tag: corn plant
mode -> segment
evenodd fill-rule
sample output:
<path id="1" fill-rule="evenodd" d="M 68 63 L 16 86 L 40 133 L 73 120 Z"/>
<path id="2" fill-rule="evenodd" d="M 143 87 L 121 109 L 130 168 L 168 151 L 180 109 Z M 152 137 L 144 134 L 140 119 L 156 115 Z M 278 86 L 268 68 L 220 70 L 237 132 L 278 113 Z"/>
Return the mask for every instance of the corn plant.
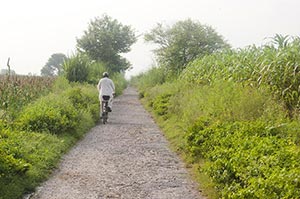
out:
<path id="1" fill-rule="evenodd" d="M 283 100 L 287 108 L 291 113 L 296 110 L 299 110 L 300 106 L 300 38 L 295 38 L 291 41 L 287 41 L 287 37 L 277 35 L 270 44 L 267 44 L 261 47 L 251 46 L 247 48 L 216 53 L 194 61 L 187 68 L 181 75 L 181 79 L 185 80 L 186 82 L 200 84 L 211 82 L 219 79 L 231 81 L 241 82 L 259 87 L 262 86 L 268 86 L 276 96 Z"/>
<path id="2" fill-rule="evenodd" d="M 0 78 L 0 119 L 12 120 L 15 116 L 21 109 L 25 105 L 29 103 L 33 100 L 50 90 L 51 86 L 53 82 L 54 78 L 47 77 L 29 76 L 7 75 L 2 75 Z"/>

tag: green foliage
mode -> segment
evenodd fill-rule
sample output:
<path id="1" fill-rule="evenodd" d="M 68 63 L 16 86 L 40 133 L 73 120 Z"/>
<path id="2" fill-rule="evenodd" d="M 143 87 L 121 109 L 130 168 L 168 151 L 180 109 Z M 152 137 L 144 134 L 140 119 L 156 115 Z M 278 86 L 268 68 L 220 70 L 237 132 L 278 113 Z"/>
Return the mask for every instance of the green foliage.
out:
<path id="1" fill-rule="evenodd" d="M 85 31 L 83 36 L 79 39 L 77 39 L 77 46 L 80 51 L 86 53 L 94 60 L 105 63 L 110 72 L 119 72 L 124 71 L 129 68 L 130 65 L 127 60 L 118 54 L 123 53 L 129 52 L 132 44 L 136 42 L 136 38 L 134 33 L 130 26 L 123 25 L 116 20 L 106 15 L 101 18 L 95 18 L 95 20 L 91 21 L 89 25 L 88 30 Z"/>
<path id="2" fill-rule="evenodd" d="M 223 39 L 220 35 L 218 35 L 214 29 L 209 26 L 200 24 L 199 22 L 190 20 L 192 19 L 188 19 L 183 21 L 179 21 L 171 27 L 165 27 L 161 24 L 159 24 L 149 33 L 145 35 L 145 40 L 159 45 L 159 48 L 155 52 L 157 56 L 159 62 L 161 66 L 165 67 L 168 71 L 168 75 L 177 75 L 185 68 L 187 64 L 195 59 L 214 52 L 224 48 L 228 48 L 229 46 Z"/>
<path id="3" fill-rule="evenodd" d="M 287 112 L 282 104 L 274 98 L 269 88 L 263 86 L 257 87 L 239 82 L 216 79 L 212 81 L 201 81 L 197 84 L 180 80 L 153 86 L 149 84 L 145 87 L 144 98 L 157 117 L 162 118 L 160 121 L 162 126 L 167 125 L 164 129 L 175 145 L 176 149 L 185 154 L 189 162 L 194 163 L 205 160 L 205 166 L 201 165 L 199 172 L 209 175 L 217 187 L 221 198 L 292 198 L 299 193 L 299 183 L 295 183 L 299 177 L 299 160 L 300 156 L 299 149 L 299 122 L 287 119 Z"/>
<path id="4" fill-rule="evenodd" d="M 80 111 L 80 116 L 84 112 L 86 112 L 91 115 L 92 121 L 97 122 L 99 118 L 99 105 L 97 89 L 94 87 L 90 85 L 80 86 L 80 85 L 73 88 L 66 90 L 63 94 L 63 98 L 69 99 L 74 107 L 75 107 L 75 109 Z M 84 125 L 81 121 L 80 125 Z M 81 119 L 79 120 L 82 120 L 82 116 Z"/>
<path id="5" fill-rule="evenodd" d="M 34 187 L 48 176 L 55 165 L 58 161 L 62 152 L 67 150 L 67 149 L 71 144 L 64 141 L 68 141 L 57 137 L 53 135 L 47 134 L 10 131 L 10 130 L 0 131 L 0 189 L 0 199 L 8 199 L 21 198 L 24 193 L 29 191 L 33 191 Z"/>
<path id="6" fill-rule="evenodd" d="M 300 155 L 299 150 L 293 142 L 288 139 L 279 138 L 277 134 L 283 134 L 280 127 L 269 127 L 265 122 L 244 122 L 222 123 L 211 123 L 207 120 L 201 121 L 201 120 L 191 127 L 187 134 L 187 145 L 191 155 L 195 157 L 203 157 L 209 160 L 206 167 L 204 169 L 218 185 L 224 198 L 293 198 L 300 193 L 300 184 L 296 183 L 300 173 L 299 166 Z"/>
<path id="7" fill-rule="evenodd" d="M 55 94 L 51 94 L 41 98 L 34 103 L 30 104 L 20 113 L 20 117 L 18 119 L 18 124 L 20 129 L 28 131 L 39 131 L 39 132 L 43 131 L 52 133 L 56 134 L 64 132 L 70 132 L 76 129 L 79 118 L 79 113 L 73 105 L 71 99 L 66 99 L 61 96 Z"/>
<path id="8" fill-rule="evenodd" d="M 87 82 L 88 80 L 89 69 L 88 69 L 90 62 L 90 60 L 86 55 L 82 54 L 76 54 L 69 58 L 64 62 L 64 67 L 63 65 L 65 75 L 67 79 L 71 82 Z"/>
<path id="9" fill-rule="evenodd" d="M 298 110 L 300 106 L 299 87 L 300 81 L 299 70 L 300 58 L 298 55 L 300 52 L 300 42 L 299 38 L 296 38 L 290 42 L 282 41 L 279 39 L 275 40 L 271 45 L 266 45 L 259 48 L 254 46 L 245 49 L 233 50 L 219 53 L 215 53 L 196 60 L 190 64 L 182 74 L 181 79 L 187 82 L 197 84 L 203 84 L 213 82 L 222 79 L 222 80 L 240 82 L 257 87 L 264 87 L 268 86 L 274 94 L 284 101 L 286 107 L 290 112 L 290 114 Z M 281 42 L 275 46 L 274 43 Z"/>
<path id="10" fill-rule="evenodd" d="M 60 76 L 56 78 L 52 86 L 52 87 L 51 91 L 55 93 L 60 93 L 70 88 L 71 88 L 71 86 L 69 82 L 66 78 L 65 76 Z"/>
<path id="11" fill-rule="evenodd" d="M 73 134 L 80 125 L 87 126 L 82 123 L 83 117 L 83 113 L 86 112 L 91 116 L 93 122 L 97 122 L 99 115 L 99 107 L 98 96 L 96 88 L 89 86 L 81 87 L 83 86 L 77 86 L 66 90 L 60 94 L 50 94 L 46 96 L 41 98 L 35 102 L 29 105 L 21 112 L 19 117 L 17 121 L 19 128 L 23 130 L 37 132 L 48 132 L 56 134 L 64 133 L 68 132 Z"/>
<path id="12" fill-rule="evenodd" d="M 51 87 L 55 79 L 47 77 L 29 76 L 2 76 L 1 74 L 0 79 L 0 118 L 8 121 L 12 121 L 18 114 L 21 109 L 27 104 L 39 97 L 48 93 L 51 89 Z"/>
<path id="13" fill-rule="evenodd" d="M 148 71 L 137 76 L 132 78 L 131 82 L 139 89 L 140 97 L 144 97 L 145 92 L 150 88 L 154 87 L 154 86 L 163 84 L 166 80 L 164 70 L 163 68 L 158 68 L 154 67 L 149 70 Z"/>
<path id="14" fill-rule="evenodd" d="M 56 54 L 52 54 L 45 65 L 41 70 L 41 75 L 44 76 L 54 76 L 62 74 L 63 70 L 63 64 L 64 62 L 67 58 L 64 54 L 60 53 L 54 53 Z"/>
<path id="15" fill-rule="evenodd" d="M 181 85 L 181 89 L 182 89 L 172 101 L 173 106 L 169 109 L 172 109 L 174 113 L 182 112 L 182 120 L 189 123 L 192 123 L 199 117 L 211 118 L 212 120 L 229 121 L 251 121 L 255 120 L 274 121 L 281 121 L 287 114 L 281 104 L 277 103 L 268 90 L 263 88 L 257 89 L 240 83 L 221 81 L 215 82 L 210 85 L 192 85 L 194 84 Z"/>
<path id="16" fill-rule="evenodd" d="M 91 85 L 85 85 L 75 84 L 71 86 L 64 77 L 60 77 L 54 84 L 52 93 L 40 98 L 34 102 L 25 106 L 8 130 L 6 121 L 0 120 L 0 199 L 11 199 L 20 198 L 26 192 L 30 192 L 43 180 L 50 174 L 51 170 L 55 167 L 61 156 L 66 150 L 98 121 L 99 117 L 99 105 L 97 89 Z"/>
<path id="17" fill-rule="evenodd" d="M 173 99 L 175 94 L 179 91 L 178 84 L 174 83 L 166 83 L 162 85 L 158 85 L 150 89 L 145 93 L 145 97 L 147 100 L 149 105 L 157 115 L 161 116 L 165 119 L 169 118 L 168 117 L 169 110 L 171 106 L 170 100 Z"/>
<path id="18" fill-rule="evenodd" d="M 91 62 L 88 68 L 88 83 L 92 84 L 97 85 L 100 78 L 102 77 L 104 71 L 105 73 L 107 70 L 104 63 L 98 62 Z"/>
<path id="19" fill-rule="evenodd" d="M 116 95 L 118 95 L 122 94 L 122 91 L 127 87 L 128 83 L 123 73 L 114 73 L 111 78 L 113 80 L 115 87 L 116 90 L 115 91 Z"/>

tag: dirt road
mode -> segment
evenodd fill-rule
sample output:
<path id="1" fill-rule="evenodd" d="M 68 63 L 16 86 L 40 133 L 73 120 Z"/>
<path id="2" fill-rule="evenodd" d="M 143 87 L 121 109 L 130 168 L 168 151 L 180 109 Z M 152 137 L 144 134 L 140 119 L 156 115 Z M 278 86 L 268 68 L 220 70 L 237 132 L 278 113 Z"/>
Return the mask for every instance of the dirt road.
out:
<path id="1" fill-rule="evenodd" d="M 68 154 L 64 156 L 59 168 L 49 180 L 43 184 L 31 198 L 36 199 L 106 199 L 110 198 L 121 199 L 200 199 L 205 197 L 201 197 L 195 186 L 188 178 L 187 172 L 179 158 L 168 148 L 168 144 L 159 129 L 150 116 L 143 108 L 138 99 L 137 93 L 132 87 L 125 90 L 123 95 L 114 100 L 114 104 L 113 111 L 110 115 L 108 124 L 95 126 Z"/>

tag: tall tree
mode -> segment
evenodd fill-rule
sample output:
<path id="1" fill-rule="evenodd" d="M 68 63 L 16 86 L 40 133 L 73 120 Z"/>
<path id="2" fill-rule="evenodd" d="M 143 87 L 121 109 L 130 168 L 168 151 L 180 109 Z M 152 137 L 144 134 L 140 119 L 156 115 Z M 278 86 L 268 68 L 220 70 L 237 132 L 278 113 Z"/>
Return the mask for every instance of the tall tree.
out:
<path id="1" fill-rule="evenodd" d="M 41 75 L 46 76 L 53 76 L 61 74 L 63 70 L 63 64 L 64 62 L 67 58 L 64 54 L 60 53 L 54 53 L 56 54 L 52 54 L 45 65 L 41 70 Z"/>
<path id="2" fill-rule="evenodd" d="M 90 22 L 88 29 L 80 39 L 77 39 L 77 47 L 79 51 L 87 54 L 94 60 L 106 63 L 108 69 L 114 72 L 118 72 L 126 70 L 130 67 L 130 63 L 124 58 L 119 54 L 129 52 L 132 44 L 136 42 L 136 37 L 134 32 L 129 25 L 123 25 L 116 20 L 106 15 L 101 18 L 97 18 Z"/>
<path id="3" fill-rule="evenodd" d="M 154 51 L 157 57 L 158 61 L 160 65 L 166 67 L 167 70 L 172 73 L 179 73 L 185 68 L 188 63 L 197 58 L 221 49 L 230 47 L 218 33 L 211 27 L 200 23 L 196 21 L 192 21 L 190 18 L 186 20 L 177 22 L 172 27 L 166 26 L 166 27 L 161 24 L 159 24 L 148 33 L 144 37 L 145 41 L 154 43 L 158 45 L 158 48 Z"/>

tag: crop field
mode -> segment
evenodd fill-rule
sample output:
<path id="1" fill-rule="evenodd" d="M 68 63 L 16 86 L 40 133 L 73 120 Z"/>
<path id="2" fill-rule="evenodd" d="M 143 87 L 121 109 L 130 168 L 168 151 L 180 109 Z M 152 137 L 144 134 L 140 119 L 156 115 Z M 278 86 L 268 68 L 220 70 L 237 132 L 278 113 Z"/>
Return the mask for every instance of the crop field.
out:
<path id="1" fill-rule="evenodd" d="M 54 82 L 54 78 L 47 77 L 31 76 L 5 75 L 1 75 L 0 78 L 0 118 L 3 119 L 10 120 L 14 118 L 18 111 L 20 111 L 22 107 L 43 94 L 46 94 L 51 88 L 52 83 Z"/>
<path id="2" fill-rule="evenodd" d="M 213 190 L 208 198 L 299 198 L 300 194 L 300 147 L 300 122 L 299 118 L 300 96 L 300 41 L 298 37 L 289 41 L 284 37 L 277 35 L 272 43 L 261 47 L 251 46 L 244 49 L 228 49 L 199 58 L 189 63 L 179 76 L 170 81 L 157 81 L 164 79 L 164 68 L 155 68 L 141 75 L 135 79 L 140 91 L 140 96 L 151 109 L 174 147 L 181 153 L 188 163 L 195 167 L 195 174 L 202 185 L 208 182 L 203 188 L 207 194 L 209 185 Z M 203 175 L 210 180 L 203 180 Z"/>

